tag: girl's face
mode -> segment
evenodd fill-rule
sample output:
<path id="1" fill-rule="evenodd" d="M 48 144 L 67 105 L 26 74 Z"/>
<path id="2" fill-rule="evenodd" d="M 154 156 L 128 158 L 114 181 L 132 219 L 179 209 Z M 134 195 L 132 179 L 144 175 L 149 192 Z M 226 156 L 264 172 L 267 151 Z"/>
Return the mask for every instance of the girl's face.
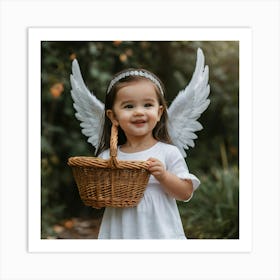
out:
<path id="1" fill-rule="evenodd" d="M 158 98 L 155 89 L 155 85 L 151 82 L 147 80 L 142 80 L 138 81 L 130 82 L 123 87 L 118 90 L 112 110 L 107 110 L 106 113 L 112 122 L 120 126 L 125 133 L 127 138 L 132 137 L 141 137 L 149 135 L 152 136 L 153 130 L 157 123 L 160 119 L 163 112 L 163 106 L 159 105 Z"/>

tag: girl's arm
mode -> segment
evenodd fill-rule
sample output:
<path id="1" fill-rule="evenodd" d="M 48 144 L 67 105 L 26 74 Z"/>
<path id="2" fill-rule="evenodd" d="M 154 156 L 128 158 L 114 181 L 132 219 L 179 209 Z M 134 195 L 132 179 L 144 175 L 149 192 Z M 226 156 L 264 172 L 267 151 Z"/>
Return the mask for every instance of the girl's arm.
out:
<path id="1" fill-rule="evenodd" d="M 191 180 L 189 179 L 181 179 L 179 178 L 175 175 L 167 171 L 162 163 L 162 162 L 157 159 L 153 158 L 148 158 L 149 164 L 149 170 L 154 177 L 160 182 L 166 192 L 173 197 L 178 200 L 188 200 L 191 196 L 193 192 L 193 185 Z"/>

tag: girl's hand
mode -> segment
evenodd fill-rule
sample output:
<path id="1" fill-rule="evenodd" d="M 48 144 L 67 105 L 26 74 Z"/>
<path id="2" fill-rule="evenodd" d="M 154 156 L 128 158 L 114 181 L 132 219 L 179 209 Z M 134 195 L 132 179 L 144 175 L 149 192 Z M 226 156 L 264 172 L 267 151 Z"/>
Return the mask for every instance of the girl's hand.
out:
<path id="1" fill-rule="evenodd" d="M 147 160 L 149 163 L 149 167 L 148 169 L 153 176 L 159 181 L 160 181 L 164 180 L 165 176 L 166 176 L 167 172 L 164 166 L 161 161 L 155 158 L 150 158 Z"/>
<path id="2" fill-rule="evenodd" d="M 193 190 L 193 185 L 191 180 L 187 179 L 184 180 L 179 178 L 175 175 L 167 171 L 164 166 L 162 162 L 155 158 L 150 158 L 148 159 L 149 165 L 148 169 L 155 178 L 159 181 L 161 185 L 164 189 L 166 193 L 178 200 L 187 200 L 192 196 Z"/>

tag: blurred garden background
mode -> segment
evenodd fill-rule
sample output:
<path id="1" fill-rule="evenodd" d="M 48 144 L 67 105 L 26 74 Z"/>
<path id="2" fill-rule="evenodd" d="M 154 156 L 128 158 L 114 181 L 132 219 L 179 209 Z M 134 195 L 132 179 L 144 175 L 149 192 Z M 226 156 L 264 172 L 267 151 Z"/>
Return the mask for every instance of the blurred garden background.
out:
<path id="1" fill-rule="evenodd" d="M 157 74 L 166 86 L 166 101 L 170 104 L 179 91 L 184 88 L 190 80 L 195 67 L 197 47 L 201 47 L 205 56 L 205 62 L 209 67 L 210 105 L 199 120 L 204 129 L 196 133 L 198 138 L 195 142 L 195 147 L 188 150 L 187 163 L 191 172 L 201 180 L 201 184 L 189 203 L 177 202 L 187 237 L 191 239 L 239 239 L 239 104 L 239 43 L 235 41 L 120 41 L 92 42 L 85 41 L 53 42 L 43 41 L 41 45 L 41 233 L 41 238 L 96 238 L 104 209 L 97 210 L 83 205 L 70 169 L 67 165 L 67 159 L 72 156 L 82 155 L 93 156 L 94 148 L 87 142 L 87 138 L 81 133 L 80 124 L 76 118 L 70 93 L 70 78 L 72 61 L 76 58 L 79 63 L 84 80 L 90 90 L 103 102 L 106 88 L 113 74 L 125 68 L 132 67 L 145 68 Z"/>

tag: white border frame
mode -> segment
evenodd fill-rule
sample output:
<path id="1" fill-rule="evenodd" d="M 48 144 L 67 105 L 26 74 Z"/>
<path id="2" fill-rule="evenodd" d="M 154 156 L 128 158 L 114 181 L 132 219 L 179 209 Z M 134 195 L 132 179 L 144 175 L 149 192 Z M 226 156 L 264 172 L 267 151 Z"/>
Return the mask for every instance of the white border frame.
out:
<path id="1" fill-rule="evenodd" d="M 280 70 L 279 66 L 280 32 L 280 4 L 278 0 L 176 0 L 168 1 L 150 0 L 132 1 L 42 0 L 38 1 L 26 0 L 0 0 L 0 7 L 0 127 L 1 131 L 0 146 L 0 280 L 24 279 L 33 280 L 52 280 L 64 279 L 68 280 L 119 279 L 123 280 L 140 279 L 156 279 L 165 280 L 170 279 L 221 280 L 230 279 L 279 280 L 280 246 L 279 238 L 280 234 L 279 149 L 280 138 L 279 131 L 280 112 L 279 85 Z M 227 253 L 145 254 L 107 254 L 83 253 L 79 254 L 31 253 L 27 251 L 27 115 L 27 28 L 33 26 L 41 27 L 48 26 L 80 27 L 95 26 L 134 26 L 140 24 L 147 26 L 160 26 L 215 27 L 223 28 L 232 27 L 248 27 L 252 28 L 253 94 L 253 140 L 251 144 L 253 151 L 253 189 L 252 196 L 253 208 L 252 225 L 253 230 L 252 249 L 250 253 Z M 15 176 L 15 160 L 19 167 Z"/>
<path id="2" fill-rule="evenodd" d="M 116 27 L 112 28 L 32 28 L 28 29 L 29 45 L 29 53 L 28 57 L 29 69 L 29 99 L 29 170 L 29 252 L 250 252 L 252 244 L 251 224 L 252 218 L 252 196 L 251 192 L 252 182 L 252 149 L 247 148 L 252 141 L 252 106 L 251 73 L 252 69 L 251 52 L 251 30 L 247 28 L 174 28 L 166 27 L 156 28 L 152 27 L 148 28 L 131 28 Z M 40 213 L 40 189 L 41 183 L 40 158 L 41 154 L 40 139 L 41 116 L 40 107 L 41 101 L 39 93 L 41 89 L 41 41 L 112 41 L 116 39 L 134 41 L 136 40 L 159 41 L 239 41 L 239 50 L 240 80 L 239 90 L 240 106 L 239 110 L 240 122 L 240 131 L 239 135 L 240 147 L 240 204 L 239 208 L 240 232 L 239 239 L 232 240 L 150 240 L 57 240 L 41 239 Z"/>

